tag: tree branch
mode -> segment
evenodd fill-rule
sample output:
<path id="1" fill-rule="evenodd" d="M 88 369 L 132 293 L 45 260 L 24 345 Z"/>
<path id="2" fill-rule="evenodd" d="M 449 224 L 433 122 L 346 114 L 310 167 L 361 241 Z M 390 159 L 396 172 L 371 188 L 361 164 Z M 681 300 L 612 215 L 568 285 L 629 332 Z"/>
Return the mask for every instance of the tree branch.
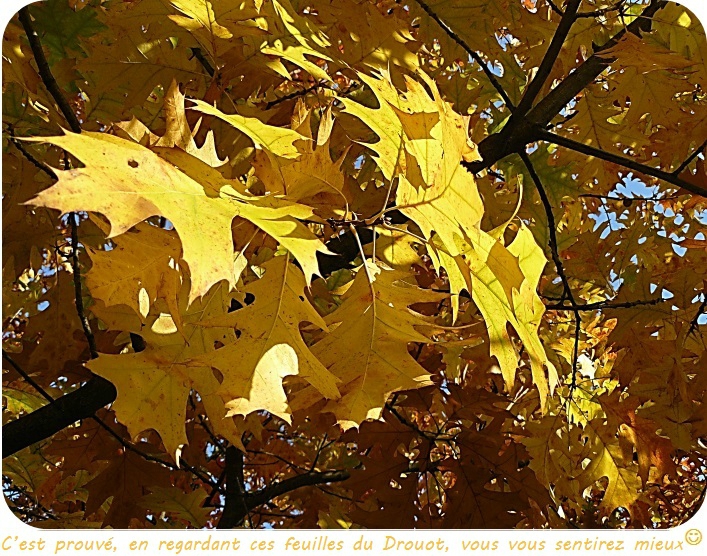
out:
<path id="1" fill-rule="evenodd" d="M 707 190 L 678 177 L 674 173 L 670 173 L 635 161 L 629 158 L 613 154 L 553 133 L 543 129 L 538 128 L 536 132 L 539 139 L 587 155 L 614 163 L 643 174 L 657 178 L 684 189 L 696 195 L 707 197 Z"/>
<path id="2" fill-rule="evenodd" d="M 8 131 L 10 136 L 10 140 L 13 144 L 28 161 L 51 178 L 54 179 L 58 179 L 57 175 L 50 166 L 36 158 L 32 153 L 27 150 L 22 142 L 17 139 L 12 125 L 8 125 Z"/>
<path id="3" fill-rule="evenodd" d="M 227 480 L 227 497 L 226 506 L 217 528 L 222 529 L 236 527 L 242 523 L 249 512 L 259 506 L 267 503 L 273 499 L 303 487 L 339 482 L 346 480 L 351 476 L 347 470 L 331 470 L 322 472 L 311 471 L 298 475 L 289 478 L 266 487 L 255 493 L 246 493 L 239 497 L 237 492 L 231 491 L 231 502 L 229 503 L 228 487 L 231 481 Z"/>
<path id="4" fill-rule="evenodd" d="M 580 311 L 589 311 L 607 309 L 629 308 L 639 306 L 655 305 L 666 301 L 668 300 L 662 299 L 644 300 L 640 300 L 624 302 L 603 301 L 599 302 L 583 304 L 577 304 L 573 307 L 563 303 L 549 304 L 545 306 L 546 310 L 573 311 L 576 309 Z"/>
<path id="5" fill-rule="evenodd" d="M 560 256 L 556 233 L 556 225 L 551 204 L 548 197 L 541 180 L 536 171 L 529 157 L 525 151 L 521 151 L 518 153 L 529 173 L 531 178 L 535 184 L 545 211 L 548 225 L 549 235 L 549 246 L 551 251 L 551 255 L 557 271 L 563 285 L 563 302 L 566 298 L 570 303 L 569 309 L 574 313 L 575 327 L 574 336 L 574 345 L 572 363 L 571 393 L 576 386 L 576 374 L 578 361 L 579 337 L 581 330 L 581 318 L 580 311 L 575 299 Z"/>
<path id="6" fill-rule="evenodd" d="M 461 165 L 472 173 L 477 173 L 490 167 L 503 158 L 521 150 L 535 138 L 535 129 L 539 127 L 544 128 L 571 101 L 615 60 L 598 54 L 615 46 L 627 32 L 640 36 L 641 31 L 649 31 L 654 14 L 667 4 L 667 0 L 653 0 L 649 6 L 630 24 L 620 31 L 605 44 L 595 49 L 594 54 L 571 73 L 521 118 L 517 119 L 512 126 L 509 121 L 498 133 L 490 135 L 479 143 L 478 150 L 483 160 L 472 162 L 461 161 Z"/>
<path id="7" fill-rule="evenodd" d="M 251 495 L 246 495 L 246 500 L 250 510 L 273 499 L 303 487 L 331 483 L 346 481 L 350 476 L 349 472 L 345 470 L 331 470 L 322 472 L 310 472 L 294 476 L 269 486 Z"/>
<path id="8" fill-rule="evenodd" d="M 677 176 L 683 172 L 687 168 L 691 162 L 695 160 L 699 154 L 703 152 L 707 146 L 707 140 L 705 140 L 700 147 L 699 147 L 681 164 L 673 171 L 673 175 Z"/>
<path id="9" fill-rule="evenodd" d="M 225 462 L 226 492 L 225 497 L 225 505 L 216 529 L 230 529 L 240 525 L 250 510 L 246 502 L 244 490 L 245 490 L 243 467 L 244 469 L 244 455 L 242 451 L 232 445 L 226 449 Z"/>
<path id="10" fill-rule="evenodd" d="M 81 276 L 81 272 L 78 255 L 78 247 L 79 243 L 78 234 L 78 214 L 72 212 L 69 216 L 71 231 L 71 243 L 72 247 L 71 258 L 71 263 L 73 274 L 75 301 L 76 310 L 83 329 L 84 334 L 88 342 L 91 358 L 94 359 L 98 357 L 98 353 L 95 338 L 89 321 L 85 313 L 82 294 Z"/>
<path id="11" fill-rule="evenodd" d="M 563 11 L 555 4 L 554 0 L 546 0 L 547 3 L 554 12 L 559 15 L 562 16 L 564 15 Z"/>
<path id="12" fill-rule="evenodd" d="M 96 411 L 111 403 L 116 399 L 117 391 L 114 385 L 101 377 L 95 375 L 88 382 L 73 392 L 65 394 L 46 405 L 19 419 L 10 422 L 2 427 L 2 457 L 5 458 L 33 444 L 49 437 L 80 420 L 93 417 Z"/>
<path id="13" fill-rule="evenodd" d="M 84 385 L 75 391 L 57 398 L 51 396 L 3 350 L 3 358 L 50 403 L 23 417 L 3 426 L 3 459 L 24 448 L 51 436 L 66 427 L 80 420 L 89 418 L 94 420 L 126 449 L 132 451 L 147 460 L 161 464 L 173 470 L 186 470 L 214 488 L 214 483 L 204 474 L 187 464 L 180 466 L 145 453 L 123 438 L 96 416 L 95 412 L 116 399 L 117 391 L 112 383 L 96 375 Z"/>
<path id="14" fill-rule="evenodd" d="M 510 110 L 513 111 L 515 107 L 510 98 L 496 77 L 481 56 L 473 49 L 457 34 L 445 23 L 437 15 L 424 0 L 415 0 L 425 13 L 439 25 L 445 33 L 467 52 L 472 59 L 478 64 L 492 85 L 494 87 Z"/>
<path id="15" fill-rule="evenodd" d="M 65 98 L 52 73 L 43 51 L 41 43 L 37 34 L 32 27 L 30 12 L 27 5 L 19 10 L 19 19 L 27 36 L 30 47 L 33 53 L 40 77 L 74 133 L 81 133 L 81 126 L 76 115 Z"/>
<path id="16" fill-rule="evenodd" d="M 697 330 L 699 325 L 699 321 L 701 316 L 706 313 L 707 309 L 707 293 L 702 293 L 704 298 L 701 303 L 695 315 L 690 324 L 689 330 L 688 331 L 688 335 Z"/>
<path id="17" fill-rule="evenodd" d="M 211 78 L 215 75 L 215 71 L 213 67 L 209 61 L 204 55 L 200 48 L 196 47 L 192 47 L 191 50 L 194 58 L 196 58 Z"/>
<path id="18" fill-rule="evenodd" d="M 559 55 L 562 47 L 572 27 L 576 20 L 576 16 L 582 0 L 570 0 L 568 5 L 563 14 L 557 29 L 533 79 L 527 87 L 523 96 L 511 120 L 515 118 L 522 117 L 531 109 L 535 100 L 545 84 Z M 514 125 L 509 121 L 508 125 Z"/>

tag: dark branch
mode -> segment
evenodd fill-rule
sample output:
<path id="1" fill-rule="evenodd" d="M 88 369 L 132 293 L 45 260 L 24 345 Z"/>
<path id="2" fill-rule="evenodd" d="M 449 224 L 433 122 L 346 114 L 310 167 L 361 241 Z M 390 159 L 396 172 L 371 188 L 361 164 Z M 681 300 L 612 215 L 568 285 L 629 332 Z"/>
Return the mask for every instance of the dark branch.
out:
<path id="1" fill-rule="evenodd" d="M 273 499 L 303 487 L 331 483 L 346 481 L 350 476 L 349 472 L 345 470 L 331 470 L 322 472 L 310 472 L 294 476 L 269 486 L 253 494 L 246 497 L 248 507 L 252 509 Z"/>
<path id="2" fill-rule="evenodd" d="M 580 153 L 608 161 L 646 175 L 657 178 L 684 189 L 696 195 L 707 197 L 707 190 L 678 177 L 674 174 L 635 161 L 626 157 L 606 152 L 602 150 L 558 135 L 543 129 L 537 129 L 537 134 L 538 138 L 544 141 L 549 142 Z"/>
<path id="3" fill-rule="evenodd" d="M 582 0 L 570 0 L 569 4 L 565 10 L 548 48 L 539 66 L 535 76 L 527 87 L 514 115 L 511 117 L 511 121 L 515 118 L 522 117 L 532 108 L 535 100 L 545 84 L 559 55 L 562 47 L 576 19 L 576 14 L 580 6 Z M 512 122 L 507 125 L 514 125 Z"/>
<path id="4" fill-rule="evenodd" d="M 546 0 L 547 3 L 554 12 L 559 15 L 562 16 L 564 15 L 563 11 L 555 4 L 554 0 Z"/>
<path id="5" fill-rule="evenodd" d="M 76 309 L 86 338 L 88 342 L 91 358 L 94 359 L 98 357 L 98 353 L 95 338 L 92 331 L 90 323 L 85 313 L 81 288 L 81 272 L 78 254 L 79 239 L 78 238 L 78 214 L 72 212 L 69 216 L 71 231 L 71 236 L 72 250 L 71 254 L 73 277 Z"/>
<path id="6" fill-rule="evenodd" d="M 416 424 L 409 421 L 400 413 L 394 405 L 395 398 L 392 403 L 386 403 L 385 408 L 403 425 L 414 431 L 420 436 L 431 442 L 442 440 L 451 440 L 450 436 L 443 433 L 437 433 L 421 430 Z"/>
<path id="7" fill-rule="evenodd" d="M 87 383 L 76 390 L 58 398 L 47 405 L 3 426 L 2 431 L 3 459 L 33 444 L 49 437 L 80 420 L 93 417 L 96 411 L 111 403 L 116 399 L 117 393 L 115 386 L 110 382 L 98 376 L 94 376 Z"/>
<path id="8" fill-rule="evenodd" d="M 707 309 L 707 293 L 702 293 L 704 298 L 701 303 L 695 315 L 690 324 L 689 330 L 688 331 L 688 335 L 697 330 L 699 325 L 699 321 L 702 315 L 706 313 Z"/>
<path id="9" fill-rule="evenodd" d="M 423 0 L 415 0 L 418 4 L 442 29 L 449 36 L 468 53 L 471 58 L 478 64 L 492 85 L 494 87 L 510 110 L 513 111 L 515 107 L 510 98 L 496 77 L 481 56 L 473 49 L 457 34 L 445 23 L 437 15 Z"/>
<path id="10" fill-rule="evenodd" d="M 9 363 L 17 373 L 21 375 L 24 380 L 28 383 L 50 403 L 54 402 L 54 398 L 49 395 L 40 385 L 13 360 L 7 352 L 3 348 L 2 353 L 3 359 Z"/>
<path id="11" fill-rule="evenodd" d="M 244 475 L 243 471 L 244 463 L 244 455 L 242 451 L 232 445 L 226 449 L 225 462 L 226 491 L 225 498 L 225 504 L 223 512 L 217 526 L 218 529 L 230 529 L 240 525 L 250 510 L 246 502 L 244 491 L 245 491 Z"/>
<path id="12" fill-rule="evenodd" d="M 571 393 L 576 386 L 576 375 L 579 352 L 579 337 L 581 330 L 581 318 L 580 311 L 569 283 L 559 251 L 556 233 L 556 224 L 551 204 L 548 197 L 541 180 L 534 167 L 528 155 L 523 150 L 518 153 L 529 173 L 531 178 L 535 184 L 545 211 L 546 215 L 549 233 L 549 245 L 552 258 L 559 276 L 563 285 L 563 302 L 566 298 L 570 303 L 570 309 L 574 314 L 575 326 L 573 355 L 572 362 Z"/>
<path id="13" fill-rule="evenodd" d="M 324 85 L 318 83 L 306 88 L 283 96 L 267 103 L 265 107 L 268 110 L 277 105 L 283 102 L 294 99 L 300 97 L 305 96 L 310 93 L 321 87 L 324 87 Z"/>
<path id="14" fill-rule="evenodd" d="M 68 102 L 65 98 L 52 73 L 43 51 L 41 43 L 38 36 L 32 27 L 31 18 L 28 7 L 26 6 L 19 10 L 19 19 L 27 36 L 30 47 L 33 53 L 40 77 L 74 133 L 81 133 L 81 127 L 77 117 Z"/>
<path id="15" fill-rule="evenodd" d="M 10 139 L 13 144 L 29 162 L 42 171 L 52 179 L 58 179 L 56 174 L 50 166 L 36 158 L 35 156 L 26 149 L 23 143 L 16 138 L 13 127 L 9 126 Z"/>
<path id="16" fill-rule="evenodd" d="M 618 0 L 618 2 L 612 6 L 600 9 L 587 12 L 579 12 L 576 17 L 578 18 L 590 18 L 599 17 L 607 14 L 613 11 L 620 11 L 625 3 L 626 0 Z"/>
<path id="17" fill-rule="evenodd" d="M 196 58 L 211 78 L 215 75 L 215 71 L 213 67 L 209 61 L 204 55 L 200 48 L 196 47 L 192 47 L 191 50 L 193 54 L 194 58 Z"/>
<path id="18" fill-rule="evenodd" d="M 501 131 L 487 137 L 479 143 L 478 147 L 482 160 L 475 162 L 461 162 L 462 166 L 472 173 L 477 173 L 490 167 L 503 158 L 522 149 L 535 139 L 535 130 L 539 127 L 544 128 L 572 100 L 607 68 L 613 63 L 614 59 L 598 54 L 615 46 L 627 32 L 640 36 L 640 32 L 650 30 L 654 14 L 668 3 L 664 0 L 654 0 L 633 22 L 620 31 L 605 44 L 596 48 L 594 54 L 585 61 L 554 88 L 527 113 L 524 118 L 517 119 L 512 126 L 508 122 Z"/>
<path id="19" fill-rule="evenodd" d="M 213 482 L 205 475 L 196 469 L 186 464 L 180 466 L 145 453 L 123 438 L 96 416 L 95 412 L 114 401 L 117 395 L 117 391 L 112 383 L 96 375 L 84 385 L 75 391 L 55 399 L 40 386 L 3 350 L 3 358 L 50 403 L 35 411 L 3 426 L 3 458 L 10 456 L 22 449 L 51 436 L 66 427 L 80 420 L 90 418 L 94 420 L 126 449 L 132 451 L 147 460 L 161 464 L 173 470 L 186 469 L 206 483 L 214 487 Z"/>
<path id="20" fill-rule="evenodd" d="M 217 528 L 222 529 L 235 527 L 241 524 L 251 510 L 269 502 L 276 497 L 284 495 L 303 487 L 339 482 L 346 480 L 351 476 L 347 470 L 332 470 L 323 472 L 312 471 L 297 475 L 273 484 L 254 493 L 245 493 L 238 501 L 238 496 L 230 497 L 233 502 L 229 504 L 227 493 L 226 507 Z M 227 479 L 227 490 L 229 481 Z"/>
<path id="21" fill-rule="evenodd" d="M 546 310 L 573 311 L 576 309 L 580 311 L 590 311 L 608 309 L 631 308 L 631 307 L 655 305 L 667 301 L 664 299 L 655 299 L 651 300 L 640 300 L 624 302 L 603 301 L 599 302 L 583 304 L 578 304 L 574 307 L 563 303 L 551 304 L 546 305 Z"/>
<path id="22" fill-rule="evenodd" d="M 699 147 L 673 172 L 673 175 L 677 176 L 683 172 L 697 157 L 701 153 L 707 148 L 707 140 L 705 140 L 700 147 Z"/>

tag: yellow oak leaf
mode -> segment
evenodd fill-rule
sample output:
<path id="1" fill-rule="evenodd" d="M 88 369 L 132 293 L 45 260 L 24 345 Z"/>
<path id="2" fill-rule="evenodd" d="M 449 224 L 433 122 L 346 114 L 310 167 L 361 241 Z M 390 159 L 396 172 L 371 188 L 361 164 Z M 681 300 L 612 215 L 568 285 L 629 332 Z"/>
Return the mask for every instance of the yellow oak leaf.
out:
<path id="1" fill-rule="evenodd" d="M 170 15 L 169 18 L 182 27 L 191 31 L 194 31 L 203 29 L 208 38 L 212 38 L 228 39 L 234 36 L 228 29 L 217 22 L 212 3 L 207 0 L 170 0 L 171 5 L 185 15 Z M 205 41 L 207 45 L 211 41 Z"/>
<path id="2" fill-rule="evenodd" d="M 405 169 L 404 141 L 404 135 L 401 122 L 392 107 L 403 104 L 397 90 L 392 84 L 388 75 L 382 73 L 380 77 L 373 77 L 363 74 L 359 74 L 359 78 L 372 90 L 379 104 L 379 108 L 371 108 L 348 98 L 342 100 L 345 108 L 342 112 L 359 118 L 363 122 L 377 135 L 379 140 L 374 143 L 362 143 L 375 153 L 377 163 L 386 179 L 391 180 Z"/>
<path id="3" fill-rule="evenodd" d="M 194 528 L 202 528 L 208 522 L 211 508 L 203 506 L 205 501 L 209 496 L 205 490 L 198 489 L 185 493 L 179 488 L 167 488 L 156 486 L 150 489 L 151 493 L 142 497 L 139 502 L 142 506 L 158 515 L 162 512 L 168 512 L 174 514 L 177 518 L 185 521 Z"/>
<path id="4" fill-rule="evenodd" d="M 249 220 L 282 243 L 300 262 L 308 277 L 317 273 L 316 251 L 326 252 L 326 248 L 297 218 L 306 218 L 312 214 L 309 208 L 270 197 L 252 197 L 241 194 L 228 185 L 215 192 L 213 186 L 203 185 L 145 147 L 114 136 L 88 132 L 77 134 L 67 132 L 64 136 L 40 139 L 67 150 L 87 166 L 66 171 L 56 170 L 60 181 L 31 200 L 27 204 L 55 208 L 65 213 L 76 211 L 98 212 L 106 216 L 112 225 L 109 237 L 115 237 L 151 216 L 163 216 L 173 223 L 182 243 L 183 259 L 188 264 L 191 275 L 190 301 L 205 294 L 212 285 L 224 279 L 235 288 L 234 253 L 231 228 L 233 219 L 238 216 Z M 190 157 L 193 165 L 201 162 Z"/>
<path id="5" fill-rule="evenodd" d="M 164 96 L 164 114 L 166 126 L 165 134 L 152 144 L 157 147 L 178 147 L 193 156 L 201 160 L 210 166 L 215 167 L 222 166 L 226 161 L 219 159 L 215 146 L 213 130 L 209 130 L 202 146 L 197 147 L 193 134 L 188 124 L 185 109 L 185 97 L 180 91 L 177 83 L 174 79 Z"/>
<path id="6" fill-rule="evenodd" d="M 227 329 L 232 334 L 235 328 L 238 339 L 192 362 L 196 366 L 210 366 L 218 370 L 224 377 L 218 393 L 227 401 L 228 415 L 247 415 L 253 411 L 266 410 L 289 421 L 290 411 L 282 380 L 287 376 L 296 375 L 304 379 L 326 398 L 339 398 L 337 379 L 317 359 L 303 341 L 299 328 L 300 323 L 309 322 L 325 330 L 325 323 L 305 296 L 305 278 L 301 271 L 291 264 L 288 256 L 278 256 L 263 265 L 265 276 L 247 285 L 243 292 L 255 296 L 253 303 L 237 311 L 205 321 L 202 325 L 212 330 Z"/>
<path id="7" fill-rule="evenodd" d="M 317 21 L 326 32 L 331 42 L 340 46 L 335 58 L 337 62 L 345 67 L 360 69 L 368 68 L 376 70 L 394 65 L 413 71 L 419 68 L 420 62 L 415 52 L 419 44 L 413 38 L 407 21 L 390 13 L 384 15 L 376 5 L 354 0 L 336 0 L 338 1 L 319 4 Z"/>
<path id="8" fill-rule="evenodd" d="M 545 408 L 558 382 L 557 369 L 549 360 L 538 335 L 538 329 L 545 307 L 536 291 L 543 270 L 547 262 L 544 253 L 534 240 L 532 233 L 527 227 L 521 226 L 514 240 L 507 248 L 499 241 L 481 230 L 471 240 L 471 245 L 463 252 L 468 269 L 462 269 L 473 300 L 483 315 L 489 334 L 491 352 L 497 359 L 508 390 L 513 386 L 518 365 L 518 356 L 507 329 L 509 323 L 518 335 L 530 358 L 533 381 L 539 392 L 541 407 Z"/>
<path id="9" fill-rule="evenodd" d="M 93 264 L 86 276 L 86 284 L 93 298 L 102 300 L 105 306 L 124 304 L 130 307 L 144 319 L 155 300 L 159 298 L 165 301 L 176 322 L 180 323 L 177 299 L 182 284 L 177 266 L 181 251 L 176 234 L 146 223 L 141 223 L 133 229 L 122 235 L 115 241 L 116 245 L 110 251 L 101 251 L 87 247 L 88 252 Z"/>
<path id="10" fill-rule="evenodd" d="M 421 263 L 421 257 L 412 245 L 420 242 L 407 232 L 408 224 L 404 224 L 397 229 L 389 229 L 376 227 L 375 230 L 377 237 L 375 242 L 364 246 L 364 254 L 370 256 L 374 254 L 374 246 L 375 248 L 375 257 L 380 259 L 389 267 L 400 270 L 409 270 L 411 265 Z"/>
<path id="11" fill-rule="evenodd" d="M 332 60 L 326 53 L 331 44 L 325 34 L 308 18 L 300 16 L 288 0 L 273 0 L 262 7 L 262 13 L 268 15 L 269 26 L 268 30 L 269 36 L 267 41 L 263 43 L 252 42 L 255 51 L 259 51 L 266 56 L 264 62 L 272 69 L 287 79 L 291 78 L 289 73 L 280 60 L 267 61 L 267 57 L 275 56 L 288 61 L 302 68 L 316 79 L 331 82 L 331 77 L 324 69 L 309 59 Z"/>
<path id="12" fill-rule="evenodd" d="M 311 140 L 299 159 L 292 162 L 282 164 L 278 167 L 273 167 L 269 158 L 261 151 L 257 151 L 253 163 L 255 174 L 265 185 L 266 191 L 285 194 L 287 198 L 297 202 L 307 200 L 307 204 L 319 208 L 330 207 L 335 204 L 343 209 L 348 202 L 343 192 L 345 180 L 341 165 L 348 149 L 334 162 L 331 157 L 329 140 L 333 122 L 328 110 L 329 117 L 322 118 L 316 144 Z M 308 116 L 303 123 L 303 127 L 309 125 Z"/>
<path id="13" fill-rule="evenodd" d="M 453 256 L 460 254 L 457 246 L 462 239 L 478 230 L 484 211 L 482 201 L 473 177 L 461 167 L 460 161 L 474 159 L 475 151 L 469 142 L 467 132 L 468 118 L 456 114 L 448 103 L 443 100 L 434 82 L 422 73 L 418 74 L 432 91 L 433 98 L 429 97 L 422 87 L 418 87 L 418 97 L 426 97 L 425 103 L 435 106 L 440 116 L 438 136 L 439 150 L 443 153 L 439 170 L 430 182 L 422 182 L 409 172 L 399 180 L 396 202 L 401 211 L 416 222 L 427 239 L 431 238 L 433 230 L 439 235 L 443 245 L 449 254 Z M 418 153 L 417 159 L 421 169 L 425 163 L 423 156 L 437 156 L 437 149 L 428 149 Z"/>
<path id="14" fill-rule="evenodd" d="M 603 419 L 595 419 L 584 426 L 587 440 L 584 456 L 589 459 L 588 465 L 580 474 L 575 477 L 581 489 L 585 489 L 604 477 L 609 481 L 606 491 L 599 507 L 604 515 L 608 514 L 618 507 L 622 507 L 631 511 L 641 492 L 642 486 L 637 466 L 632 460 L 632 455 L 624 454 L 617 438 L 615 429 L 604 424 Z"/>
<path id="15" fill-rule="evenodd" d="M 367 261 L 367 266 L 359 270 L 340 307 L 324 320 L 334 330 L 312 347 L 313 353 L 340 381 L 341 399 L 329 401 L 323 410 L 333 413 L 344 430 L 358 426 L 367 419 L 379 419 L 388 398 L 392 392 L 422 388 L 431 384 L 430 375 L 409 353 L 407 347 L 409 342 L 430 343 L 430 339 L 415 328 L 432 325 L 427 319 L 409 308 L 414 303 L 442 300 L 446 295 L 424 290 L 409 282 L 410 273 L 378 267 Z M 296 394 L 293 404 L 297 409 L 307 407 L 315 401 L 316 393 L 308 388 Z"/>
<path id="16" fill-rule="evenodd" d="M 184 324 L 183 334 L 179 332 L 171 316 L 164 314 L 151 314 L 144 326 L 134 315 L 122 317 L 114 311 L 106 311 L 97 306 L 95 311 L 110 329 L 121 329 L 138 334 L 145 340 L 147 347 L 141 352 L 115 355 L 103 354 L 86 364 L 96 374 L 112 382 L 119 393 L 112 407 L 121 423 L 126 425 L 131 436 L 135 437 L 151 428 L 159 434 L 169 454 L 174 456 L 179 446 L 187 443 L 185 426 L 187 399 L 192 389 L 199 393 L 215 433 L 223 436 L 236 445 L 241 447 L 240 434 L 232 419 L 227 419 L 224 401 L 217 393 L 220 387 L 219 381 L 208 366 L 198 367 L 191 362 L 194 358 L 213 351 L 215 342 L 225 343 L 235 340 L 233 330 L 207 329 L 196 324 L 201 321 L 226 312 L 230 302 L 224 287 L 218 286 L 210 291 L 206 296 L 187 307 L 185 300 L 180 303 L 180 317 Z"/>
<path id="17" fill-rule="evenodd" d="M 265 124 L 255 117 L 248 117 L 237 114 L 226 114 L 205 102 L 197 100 L 191 100 L 195 105 L 191 109 L 216 117 L 228 123 L 251 139 L 257 149 L 262 149 L 267 155 L 274 167 L 279 167 L 278 158 L 291 159 L 296 159 L 303 153 L 307 138 L 291 129 L 272 126 Z"/>

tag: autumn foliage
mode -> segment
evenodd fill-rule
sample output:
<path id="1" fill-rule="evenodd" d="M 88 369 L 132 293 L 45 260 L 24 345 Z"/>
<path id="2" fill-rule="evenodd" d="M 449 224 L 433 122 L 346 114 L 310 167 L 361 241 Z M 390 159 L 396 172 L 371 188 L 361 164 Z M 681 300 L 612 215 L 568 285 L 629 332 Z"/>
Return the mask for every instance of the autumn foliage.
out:
<path id="1" fill-rule="evenodd" d="M 688 10 L 663 0 L 241 0 L 48 0 L 22 9 L 9 23 L 3 36 L 3 485 L 7 503 L 19 518 L 42 528 L 318 527 L 349 528 L 667 527 L 682 522 L 699 507 L 704 489 L 707 424 L 707 292 L 707 178 L 704 157 L 707 134 L 707 46 L 703 28 Z"/>

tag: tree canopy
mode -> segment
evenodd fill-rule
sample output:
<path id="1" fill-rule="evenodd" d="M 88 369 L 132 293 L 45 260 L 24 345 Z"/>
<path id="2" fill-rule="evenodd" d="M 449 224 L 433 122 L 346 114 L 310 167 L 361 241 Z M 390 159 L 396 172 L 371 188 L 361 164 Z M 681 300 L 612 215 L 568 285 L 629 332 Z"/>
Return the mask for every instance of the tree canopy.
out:
<path id="1" fill-rule="evenodd" d="M 3 488 L 8 505 L 22 521 L 41 527 L 185 528 L 280 527 L 358 528 L 669 527 L 693 515 L 705 492 L 707 417 L 707 237 L 707 77 L 705 33 L 695 16 L 676 3 L 654 0 L 48 0 L 20 9 L 3 36 Z"/>

